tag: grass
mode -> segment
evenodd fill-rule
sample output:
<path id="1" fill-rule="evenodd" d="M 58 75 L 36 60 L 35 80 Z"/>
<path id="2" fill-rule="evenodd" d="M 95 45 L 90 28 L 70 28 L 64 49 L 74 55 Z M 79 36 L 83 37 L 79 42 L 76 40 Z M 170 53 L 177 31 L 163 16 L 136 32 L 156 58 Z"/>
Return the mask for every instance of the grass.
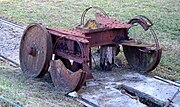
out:
<path id="1" fill-rule="evenodd" d="M 70 99 L 64 96 L 64 93 L 62 92 L 55 91 L 51 82 L 50 83 L 42 79 L 32 79 L 30 78 L 28 79 L 23 76 L 20 70 L 21 69 L 15 69 L 12 67 L 3 63 L 0 60 L 0 76 L 1 74 L 0 83 L 0 96 L 2 96 L 20 105 L 22 105 L 25 107 L 47 107 L 51 106 L 58 107 L 71 107 L 69 106 L 75 107 L 79 107 L 83 106 L 81 104 Z M 3 102 L 0 98 L 0 106 L 7 107 L 11 106 L 6 103 L 3 103 Z"/>
<path id="2" fill-rule="evenodd" d="M 180 12 L 180 1 L 178 0 L 117 0 L 59 0 L 0 0 L 0 17 L 3 17 L 13 21 L 17 22 L 26 26 L 30 23 L 35 23 L 33 22 L 42 23 L 49 27 L 69 28 L 73 28 L 80 23 L 80 18 L 82 13 L 87 7 L 92 6 L 97 6 L 103 8 L 110 16 L 126 22 L 135 16 L 140 14 L 146 16 L 153 21 L 154 25 L 153 27 L 157 33 L 161 47 L 163 48 L 163 51 L 161 61 L 159 65 L 155 70 L 150 73 L 150 75 L 157 75 L 173 80 L 180 80 L 180 16 L 179 18 Z M 0 66 L 0 74 L 1 72 L 0 85 L 4 87 L 0 87 L 0 94 L 7 93 L 6 97 L 13 98 L 9 96 L 17 96 L 11 100 L 16 101 L 22 101 L 23 104 L 28 104 L 32 105 L 38 103 L 41 99 L 41 97 L 45 101 L 41 101 L 42 106 L 47 99 L 45 99 L 47 96 L 51 96 L 47 100 L 50 102 L 52 102 L 49 100 L 57 97 L 53 92 L 49 91 L 47 93 L 42 90 L 41 92 L 36 92 L 40 87 L 33 91 L 28 89 L 33 87 L 29 86 L 26 86 L 26 80 L 21 78 L 20 73 L 19 76 L 20 81 L 14 77 L 12 73 L 12 69 Z M 16 83 L 13 81 L 8 79 L 7 75 L 11 76 L 15 79 Z M 90 11 L 87 16 L 86 19 L 91 16 L 94 11 Z M 69 100 L 65 98 L 65 104 L 70 105 Z M 58 96 L 59 101 L 64 101 L 62 96 Z M 31 94 L 27 95 L 25 94 L 28 90 Z M 45 96 L 40 94 L 37 93 L 46 93 Z M 34 95 L 37 97 L 30 97 Z M 77 106 L 79 104 L 73 103 Z M 62 106 L 66 105 L 60 104 Z"/>

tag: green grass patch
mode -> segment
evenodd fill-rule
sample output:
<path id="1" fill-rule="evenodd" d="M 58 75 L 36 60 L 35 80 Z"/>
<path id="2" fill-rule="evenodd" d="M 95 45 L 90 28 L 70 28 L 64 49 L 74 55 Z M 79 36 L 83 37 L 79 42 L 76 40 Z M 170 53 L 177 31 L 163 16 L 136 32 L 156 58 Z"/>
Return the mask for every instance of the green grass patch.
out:
<path id="1" fill-rule="evenodd" d="M 52 106 L 65 107 L 82 107 L 82 105 L 81 104 L 70 99 L 64 96 L 64 93 L 56 91 L 55 92 L 54 86 L 50 83 L 43 81 L 43 79 L 38 79 L 28 78 L 24 77 L 20 69 L 15 69 L 9 66 L 10 65 L 2 64 L 0 61 L 0 96 L 2 96 L 18 104 L 27 107 L 25 106 L 32 107 L 48 107 Z M 0 106 L 7 107 L 11 107 L 11 105 L 3 100 L 1 98 L 0 101 Z"/>

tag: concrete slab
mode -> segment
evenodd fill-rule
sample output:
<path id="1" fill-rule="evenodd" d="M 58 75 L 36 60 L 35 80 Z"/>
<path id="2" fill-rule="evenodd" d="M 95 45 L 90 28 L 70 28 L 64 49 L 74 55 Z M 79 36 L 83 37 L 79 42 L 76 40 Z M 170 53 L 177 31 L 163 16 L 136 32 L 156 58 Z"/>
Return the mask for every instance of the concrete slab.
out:
<path id="1" fill-rule="evenodd" d="M 95 86 L 97 87 L 87 87 L 89 88 L 88 91 L 85 91 L 79 95 L 83 96 L 81 97 L 101 107 L 147 107 L 147 106 L 134 99 L 129 98 L 129 97 L 124 94 L 123 94 L 118 90 L 114 88 L 110 87 L 98 86 L 99 87 Z"/>
<path id="2" fill-rule="evenodd" d="M 118 91 L 115 87 L 120 86 L 118 85 L 124 84 L 135 89 L 150 95 L 153 97 L 158 99 L 159 100 L 166 102 L 167 102 L 169 97 L 170 99 L 178 89 L 178 87 L 174 86 L 156 79 L 142 75 L 138 73 L 136 73 L 130 72 L 130 73 L 122 75 L 121 77 L 103 77 L 98 79 L 98 81 L 92 81 L 88 83 L 86 88 L 84 88 L 80 95 L 87 100 L 88 100 L 102 107 L 122 107 L 126 106 L 129 107 L 142 107 L 147 106 L 134 99 L 132 99 L 124 94 L 121 93 L 119 89 Z M 173 106 L 178 107 L 180 107 L 180 92 L 173 101 Z"/>
<path id="3" fill-rule="evenodd" d="M 173 95 L 177 92 L 178 88 L 178 87 L 175 86 L 164 82 L 156 79 L 154 78 L 147 77 L 143 75 L 137 73 L 129 74 L 131 73 L 127 74 L 126 74 L 121 77 L 124 78 L 128 78 L 130 80 L 134 80 L 132 79 L 136 78 L 140 80 L 142 81 L 134 82 L 129 82 L 126 80 L 127 81 L 122 81 L 122 84 L 126 84 L 128 86 L 133 87 L 133 88 L 145 93 L 146 93 L 160 100 L 167 102 L 168 100 L 168 98 L 172 98 Z M 174 103 L 172 104 L 176 107 L 180 107 L 180 92 L 175 98 L 173 101 Z"/>

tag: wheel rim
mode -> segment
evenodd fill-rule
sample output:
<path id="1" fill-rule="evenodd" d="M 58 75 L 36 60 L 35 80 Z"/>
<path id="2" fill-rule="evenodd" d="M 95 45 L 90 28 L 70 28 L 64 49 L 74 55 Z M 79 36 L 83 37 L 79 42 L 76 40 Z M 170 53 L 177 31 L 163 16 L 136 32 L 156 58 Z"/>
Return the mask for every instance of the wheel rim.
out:
<path id="1" fill-rule="evenodd" d="M 131 43 L 135 45 L 123 45 L 124 54 L 126 58 L 128 63 L 135 68 L 139 70 L 143 73 L 148 72 L 156 68 L 159 63 L 161 58 L 162 50 L 159 46 L 159 44 L 155 31 L 150 27 L 153 25 L 152 23 L 147 17 L 143 16 L 139 15 L 141 16 L 137 16 L 128 22 L 130 23 L 128 24 L 133 24 L 138 23 L 144 31 L 148 31 L 149 29 L 151 37 L 153 37 L 153 40 L 155 44 L 149 43 L 151 44 L 141 43 Z"/>
<path id="2" fill-rule="evenodd" d="M 138 70 L 139 70 L 143 73 L 150 71 L 156 68 L 157 65 L 159 64 L 161 56 L 162 50 L 163 49 L 153 50 L 149 50 L 149 52 L 143 52 L 138 49 L 142 49 L 138 47 L 135 47 L 123 45 L 124 54 L 127 60 L 127 61 L 130 65 Z"/>
<path id="3" fill-rule="evenodd" d="M 60 88 L 62 88 L 58 86 L 65 85 L 67 88 L 68 86 L 69 91 L 77 91 L 81 88 L 84 83 L 86 79 L 86 72 L 82 70 L 82 64 L 79 63 L 74 61 L 71 65 L 71 63 L 70 60 L 57 55 L 56 52 L 57 51 L 58 51 L 73 55 L 77 57 L 78 56 L 82 58 L 83 54 L 84 54 L 83 49 L 80 43 L 76 41 L 68 41 L 64 39 L 66 38 L 58 38 L 55 43 L 54 47 L 55 59 L 54 61 L 51 61 L 50 67 L 50 71 L 51 77 L 55 86 Z M 69 43 L 71 44 L 68 44 Z"/>
<path id="4" fill-rule="evenodd" d="M 24 33 L 21 40 L 20 47 L 20 65 L 22 70 L 27 76 L 34 77 L 40 77 L 44 76 L 47 71 L 48 71 L 49 63 L 52 57 L 52 40 L 50 35 L 45 28 L 44 28 L 40 25 L 35 23 L 29 25 L 24 32 Z"/>
<path id="5" fill-rule="evenodd" d="M 85 81 L 86 77 L 86 72 L 80 69 L 78 71 L 74 72 L 73 72 L 66 68 L 62 61 L 60 59 L 58 60 L 52 60 L 50 64 L 50 72 L 53 83 L 56 86 L 54 87 L 61 88 L 63 87 L 61 86 L 66 86 L 63 88 L 67 87 L 68 88 L 68 92 L 77 91 L 81 88 Z"/>
<path id="6" fill-rule="evenodd" d="M 78 71 L 76 70 L 82 69 L 82 64 L 81 64 L 77 62 L 73 61 L 72 65 L 70 61 L 71 60 L 62 57 L 60 56 L 55 55 L 55 60 L 60 59 L 61 59 L 61 60 L 66 67 L 67 68 L 73 72 Z M 59 49 L 59 51 L 65 51 L 69 50 L 69 46 L 68 48 L 69 45 L 64 41 L 66 41 L 65 38 L 61 38 L 61 37 L 57 39 L 54 46 L 54 50 L 57 49 Z M 80 43 L 76 41 L 72 41 L 74 42 L 73 45 L 73 49 L 70 49 L 74 51 L 72 52 L 71 50 L 71 53 L 75 56 L 83 57 L 84 55 L 83 48 L 81 44 L 82 43 Z M 72 48 L 71 45 L 70 47 Z M 54 53 L 56 53 L 55 51 Z"/>

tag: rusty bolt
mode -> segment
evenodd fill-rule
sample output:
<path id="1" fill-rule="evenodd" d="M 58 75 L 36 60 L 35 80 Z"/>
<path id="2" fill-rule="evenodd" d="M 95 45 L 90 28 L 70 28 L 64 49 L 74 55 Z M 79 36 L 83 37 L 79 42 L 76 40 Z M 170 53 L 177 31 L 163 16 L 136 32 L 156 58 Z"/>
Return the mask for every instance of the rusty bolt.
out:
<path id="1" fill-rule="evenodd" d="M 36 51 L 35 47 L 30 47 L 28 53 L 29 51 L 29 55 L 34 56 L 36 55 Z"/>

